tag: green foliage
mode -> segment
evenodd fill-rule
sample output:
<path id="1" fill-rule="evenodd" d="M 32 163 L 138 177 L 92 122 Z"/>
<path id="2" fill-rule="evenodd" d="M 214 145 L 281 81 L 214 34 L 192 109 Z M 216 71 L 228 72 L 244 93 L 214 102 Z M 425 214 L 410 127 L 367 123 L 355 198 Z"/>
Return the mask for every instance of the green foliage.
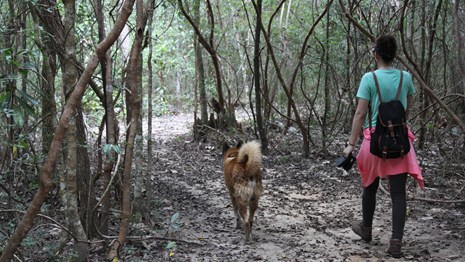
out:
<path id="1" fill-rule="evenodd" d="M 180 218 L 180 214 L 179 212 L 175 212 L 177 213 L 173 214 L 168 222 L 167 227 L 167 234 L 170 235 L 180 230 L 181 226 Z"/>
<path id="2" fill-rule="evenodd" d="M 47 261 L 50 262 L 59 262 L 63 261 L 63 257 L 62 259 L 59 254 L 56 253 L 56 244 L 52 243 L 49 243 L 45 248 L 45 250 L 47 254 Z"/>
<path id="3" fill-rule="evenodd" d="M 176 242 L 172 241 L 169 241 L 166 246 L 165 249 L 170 250 L 176 248 Z"/>
<path id="4" fill-rule="evenodd" d="M 165 94 L 165 89 L 164 87 L 160 87 L 155 90 L 155 94 L 153 97 L 154 101 L 152 101 L 154 114 L 158 116 L 164 115 L 168 113 L 168 95 Z"/>
<path id="5" fill-rule="evenodd" d="M 36 109 L 39 105 L 38 100 L 28 93 L 16 87 L 18 81 L 24 81 L 21 76 L 31 71 L 37 74 L 37 71 L 34 64 L 27 62 L 21 62 L 16 58 L 27 56 L 33 59 L 36 54 L 30 50 L 23 50 L 17 54 L 14 54 L 13 48 L 0 49 L 0 58 L 4 58 L 7 65 L 17 70 L 10 71 L 13 72 L 18 72 L 19 74 L 0 75 L 0 110 L 4 113 L 6 117 L 12 119 L 15 127 L 20 128 L 24 126 L 26 116 L 36 116 Z M 33 89 L 37 89 L 37 85 L 31 81 L 25 80 L 27 85 L 29 85 Z"/>
<path id="6" fill-rule="evenodd" d="M 103 153 L 104 151 L 105 155 L 109 155 L 111 152 L 115 152 L 117 154 L 121 154 L 121 149 L 119 145 L 105 144 L 103 147 Z"/>
<path id="7" fill-rule="evenodd" d="M 33 191 L 38 189 L 39 187 L 39 182 L 40 182 L 38 178 L 36 179 L 34 179 L 30 181 L 29 186 L 29 190 Z"/>
<path id="8" fill-rule="evenodd" d="M 290 156 L 282 155 L 277 158 L 277 162 L 281 164 L 285 164 L 289 163 Z"/>
<path id="9" fill-rule="evenodd" d="M 27 248 L 29 247 L 33 247 L 37 245 L 37 241 L 31 237 L 30 236 L 26 236 L 21 243 L 22 245 L 23 246 Z"/>

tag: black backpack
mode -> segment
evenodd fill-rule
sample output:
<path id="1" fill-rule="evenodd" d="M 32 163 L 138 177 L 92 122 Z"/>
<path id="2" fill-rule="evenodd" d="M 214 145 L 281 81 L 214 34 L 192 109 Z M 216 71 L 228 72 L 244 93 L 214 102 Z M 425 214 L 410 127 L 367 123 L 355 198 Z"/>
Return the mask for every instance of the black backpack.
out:
<path id="1" fill-rule="evenodd" d="M 408 129 L 406 123 L 406 113 L 404 107 L 399 99 L 400 93 L 402 86 L 403 74 L 401 70 L 400 81 L 395 99 L 388 102 L 383 102 L 381 96 L 379 86 L 375 72 L 372 72 L 377 92 L 380 102 L 378 109 L 378 113 L 375 131 L 371 133 L 370 150 L 371 153 L 379 157 L 384 159 L 401 158 L 410 151 L 410 144 L 408 136 Z M 371 131 L 371 106 L 369 106 L 370 111 L 369 122 Z"/>

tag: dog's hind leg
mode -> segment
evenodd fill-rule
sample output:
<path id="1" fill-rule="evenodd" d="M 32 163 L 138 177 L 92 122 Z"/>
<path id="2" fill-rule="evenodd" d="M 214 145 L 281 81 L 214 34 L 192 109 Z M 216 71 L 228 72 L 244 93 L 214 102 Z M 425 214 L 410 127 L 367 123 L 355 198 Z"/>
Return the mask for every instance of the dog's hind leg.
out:
<path id="1" fill-rule="evenodd" d="M 239 212 L 238 210 L 235 210 L 235 215 L 236 229 L 241 229 L 242 227 L 242 223 Z"/>
<path id="2" fill-rule="evenodd" d="M 248 238 L 247 236 L 245 237 L 253 241 L 252 228 L 254 221 L 254 214 L 256 210 L 258 207 L 258 197 L 253 197 L 249 203 L 248 210 L 250 212 L 246 212 L 248 213 L 248 226 L 249 224 Z"/>
<path id="3" fill-rule="evenodd" d="M 238 207 L 238 205 L 235 197 L 232 193 L 228 194 L 230 195 L 231 202 L 233 206 L 234 213 L 235 219 L 235 225 L 236 229 L 240 229 L 241 227 L 241 221 L 239 212 Z"/>
<path id="4" fill-rule="evenodd" d="M 251 240 L 251 226 L 249 222 L 250 209 L 249 208 L 247 205 L 241 205 L 241 206 L 239 209 L 241 218 L 244 225 L 245 240 L 246 242 L 250 242 Z"/>

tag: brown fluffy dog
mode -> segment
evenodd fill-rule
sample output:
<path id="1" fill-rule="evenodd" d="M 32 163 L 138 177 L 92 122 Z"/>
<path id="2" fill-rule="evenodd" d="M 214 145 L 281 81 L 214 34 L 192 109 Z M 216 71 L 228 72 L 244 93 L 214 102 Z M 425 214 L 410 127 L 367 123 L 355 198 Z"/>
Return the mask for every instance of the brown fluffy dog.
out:
<path id="1" fill-rule="evenodd" d="M 252 241 L 252 227 L 254 214 L 258 206 L 258 202 L 263 188 L 262 185 L 261 162 L 262 156 L 259 142 L 253 141 L 244 144 L 240 141 L 236 147 L 230 147 L 225 143 L 223 147 L 224 173 L 225 183 L 231 199 L 234 210 L 236 221 L 236 228 L 241 228 L 241 219 L 244 227 L 246 242 Z"/>

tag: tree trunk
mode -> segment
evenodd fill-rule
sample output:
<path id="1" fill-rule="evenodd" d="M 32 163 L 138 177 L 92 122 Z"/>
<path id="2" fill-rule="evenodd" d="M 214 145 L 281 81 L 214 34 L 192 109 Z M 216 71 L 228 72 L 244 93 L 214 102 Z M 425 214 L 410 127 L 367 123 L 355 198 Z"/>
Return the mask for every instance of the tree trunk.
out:
<path id="1" fill-rule="evenodd" d="M 85 242 L 87 238 L 81 222 L 78 210 L 77 167 L 78 158 L 77 157 L 77 144 L 78 146 L 76 119 L 75 117 L 70 119 L 68 132 L 66 136 L 67 153 L 68 159 L 65 160 L 66 170 L 61 179 L 63 186 L 60 187 L 62 194 L 66 223 L 72 234 L 76 237 L 78 242 L 74 243 L 73 248 L 75 255 L 71 260 L 78 261 L 86 261 L 89 251 L 89 247 Z M 64 40 L 65 54 L 62 60 L 61 66 L 62 68 L 63 90 L 65 93 L 66 102 L 68 102 L 68 98 L 71 93 L 78 78 L 76 68 L 73 63 L 76 55 L 75 46 L 75 33 L 74 29 L 75 23 L 75 0 L 64 0 L 64 28 L 67 33 Z M 81 106 L 79 101 L 76 108 Z"/>
<path id="2" fill-rule="evenodd" d="M 39 21 L 36 12 L 31 12 L 34 23 L 36 35 L 34 39 L 42 54 L 41 78 L 39 78 L 39 86 L 43 94 L 41 97 L 41 105 L 42 131 L 41 135 L 42 139 L 42 152 L 45 156 L 48 153 L 50 145 L 53 139 L 53 135 L 56 125 L 56 114 L 57 114 L 55 98 L 55 80 L 57 68 L 56 59 L 57 55 L 50 40 L 50 36 L 44 33 L 41 33 L 39 26 Z"/>
<path id="3" fill-rule="evenodd" d="M 205 83 L 205 76 L 202 51 L 198 36 L 195 33 L 194 36 L 195 60 L 196 75 L 198 90 L 199 93 L 200 109 L 201 114 L 200 115 L 201 124 L 206 125 L 208 121 L 208 116 L 207 99 Z M 200 24 L 200 0 L 196 0 L 194 4 L 194 10 L 195 14 L 194 17 L 196 24 Z"/>
<path id="4" fill-rule="evenodd" d="M 53 133 L 55 129 L 56 125 L 56 105 L 54 97 L 55 95 L 55 87 L 56 65 L 56 54 L 51 50 L 47 46 L 46 48 L 41 49 L 43 57 L 42 62 L 42 69 L 41 74 L 43 78 L 40 78 L 40 84 L 43 95 L 41 96 L 42 112 L 41 116 L 43 120 L 42 125 L 42 152 L 45 156 L 47 154 L 51 143 L 53 139 Z"/>
<path id="5" fill-rule="evenodd" d="M 147 210 L 144 205 L 142 197 L 142 193 L 144 185 L 144 177 L 145 173 L 144 166 L 143 141 L 143 133 L 142 122 L 143 116 L 141 103 L 139 103 L 139 119 L 137 122 L 137 132 L 135 140 L 135 152 L 134 189 L 133 212 L 136 219 L 145 218 L 146 212 Z M 138 94 L 142 94 L 142 55 L 141 53 L 139 58 L 136 71 L 137 77 Z"/>
<path id="6" fill-rule="evenodd" d="M 113 97 L 112 60 L 108 54 L 105 54 L 105 58 L 101 60 L 102 80 L 104 88 L 104 92 L 103 93 L 104 99 L 106 134 L 106 145 L 110 145 L 108 152 L 106 152 L 102 170 L 103 189 L 107 189 L 110 185 L 111 173 L 115 164 L 117 154 L 115 150 L 117 143 L 117 138 L 116 131 L 117 127 L 115 114 Z M 98 229 L 102 234 L 107 235 L 108 233 L 108 221 L 110 212 L 111 200 L 110 195 L 107 190 L 104 190 L 105 194 L 101 196 L 101 203 L 102 207 L 100 213 L 98 224 Z M 106 36 L 104 19 L 102 1 L 100 0 L 94 0 L 94 10 L 98 26 L 99 43 L 103 41 Z M 96 206 L 92 206 L 92 220 L 95 220 L 95 210 Z M 101 152 L 104 150 L 98 150 Z"/>
<path id="7" fill-rule="evenodd" d="M 85 233 L 90 240 L 97 235 L 95 227 L 94 227 L 92 211 L 93 207 L 97 204 L 91 170 L 87 139 L 86 134 L 87 134 L 84 122 L 82 105 L 77 106 L 76 123 L 76 135 L 77 147 L 76 146 L 77 160 L 79 164 L 76 169 L 77 175 L 77 191 L 79 202 L 79 215 Z"/>
<path id="8" fill-rule="evenodd" d="M 263 152 L 266 153 L 268 152 L 268 140 L 265 128 L 264 127 L 262 114 L 261 89 L 260 80 L 261 76 L 260 71 L 260 26 L 259 21 L 261 21 L 262 7 L 262 0 L 257 0 L 257 17 L 255 31 L 254 56 L 254 78 L 255 92 L 256 114 L 256 120 L 262 148 Z"/>
<path id="9" fill-rule="evenodd" d="M 330 76 L 330 71 L 329 64 L 330 66 L 329 55 L 329 49 L 330 27 L 330 11 L 328 6 L 328 10 L 326 16 L 326 30 L 325 35 L 326 33 L 325 46 L 326 46 L 324 55 L 325 59 L 324 61 L 325 65 L 324 94 L 324 109 L 321 128 L 322 132 L 322 147 L 326 152 L 326 142 L 328 138 L 327 135 L 329 127 L 328 126 L 328 115 L 331 110 L 331 99 L 329 78 Z"/>
<path id="10" fill-rule="evenodd" d="M 135 141 L 136 137 L 140 111 L 139 80 L 137 72 L 142 46 L 143 35 L 146 21 L 144 15 L 144 11 L 143 0 L 137 0 L 136 5 L 136 22 L 135 39 L 130 54 L 127 73 L 126 86 L 131 90 L 128 107 L 131 107 L 130 111 L 131 113 L 129 120 L 130 125 L 126 137 L 126 143 L 124 159 L 124 167 L 122 185 L 122 199 L 121 208 L 122 206 L 121 222 L 117 241 L 114 241 L 107 256 L 108 259 L 113 259 L 117 257 L 120 249 L 124 245 L 129 228 L 129 223 L 131 212 L 131 192 L 132 170 L 132 164 L 134 152 Z"/>
<path id="11" fill-rule="evenodd" d="M 149 52 L 147 60 L 147 72 L 148 76 L 147 83 L 147 93 L 148 99 L 147 118 L 147 169 L 148 173 L 146 175 L 146 200 L 145 205 L 150 213 L 151 207 L 151 201 L 153 198 L 152 179 L 153 173 L 153 140 L 152 136 L 153 128 L 152 129 L 153 123 L 153 72 L 152 61 L 153 47 L 152 34 L 153 12 L 149 12 L 148 19 L 147 27 L 148 37 Z"/>
<path id="12" fill-rule="evenodd" d="M 10 48 L 11 61 L 17 61 L 18 59 L 17 54 L 19 46 L 15 41 L 17 34 L 20 30 L 18 26 L 19 22 L 16 19 L 16 11 L 18 7 L 16 1 L 8 0 L 8 21 L 2 34 L 4 41 L 3 47 Z M 7 115 L 6 133 L 6 139 L 1 138 L 5 143 L 6 148 L 2 156 L 1 171 L 6 163 L 12 164 L 12 160 L 17 158 L 18 149 L 15 145 L 16 136 L 15 133 L 15 124 L 17 123 L 13 115 Z M 4 112 L 9 110 L 15 111 L 19 109 L 14 109 L 17 103 L 16 98 L 17 81 L 15 77 L 8 79 L 6 79 L 5 90 L 8 90 L 7 95 L 10 97 L 6 100 L 7 104 Z M 1 74 L 14 76 L 18 74 L 16 65 L 15 67 L 13 62 L 6 62 Z M 13 176 L 7 176 L 6 180 L 11 193 L 15 195 L 13 180 Z"/>
<path id="13" fill-rule="evenodd" d="M 464 45 L 463 44 L 463 39 L 465 35 L 464 26 L 460 26 L 464 24 L 465 17 L 464 13 L 463 4 L 461 6 L 460 3 L 464 0 L 456 0 L 455 3 L 453 15 L 454 20 L 454 30 L 456 43 L 455 46 L 457 55 L 456 58 L 456 62 L 458 66 L 459 72 L 459 77 L 462 81 L 457 81 L 462 83 L 462 93 L 464 96 L 462 100 L 462 113 L 465 113 L 465 56 L 463 52 Z M 462 8 L 459 7 L 462 6 Z"/>

